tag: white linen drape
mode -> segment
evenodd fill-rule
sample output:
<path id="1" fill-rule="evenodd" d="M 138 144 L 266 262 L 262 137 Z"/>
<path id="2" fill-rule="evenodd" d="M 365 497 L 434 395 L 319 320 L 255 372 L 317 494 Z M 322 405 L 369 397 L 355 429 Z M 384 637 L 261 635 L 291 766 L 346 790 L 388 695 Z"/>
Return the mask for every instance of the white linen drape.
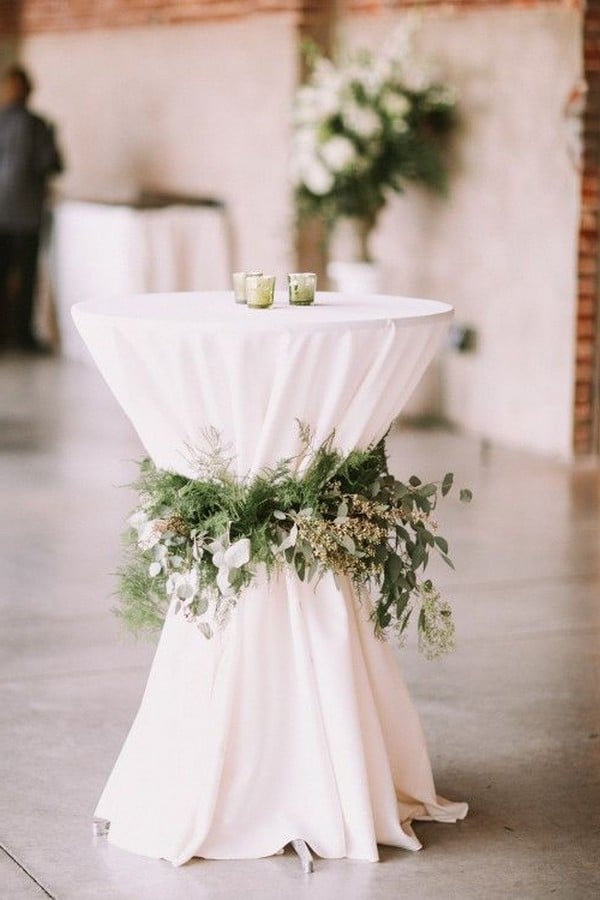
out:
<path id="1" fill-rule="evenodd" d="M 272 854 L 293 838 L 304 838 L 320 856 L 376 860 L 378 842 L 415 850 L 421 847 L 409 823 L 415 819 L 458 820 L 467 813 L 466 803 L 451 803 L 436 795 L 423 734 L 391 647 L 378 641 L 348 582 L 337 588 L 332 577 L 324 577 L 315 588 L 288 574 L 254 584 L 242 597 L 227 629 L 208 642 L 182 618 L 168 614 L 140 709 L 95 813 L 111 821 L 109 840 L 132 851 L 182 864 L 194 855 L 212 858 L 248 858 Z M 384 297 L 361 299 L 320 295 L 320 305 L 306 311 L 284 307 L 266 312 L 235 308 L 226 294 L 141 297 L 116 304 L 87 303 L 75 308 L 74 319 L 95 360 L 157 465 L 190 475 L 189 448 L 199 444 L 208 425 L 218 429 L 231 448 L 239 476 L 255 471 L 301 449 L 295 419 L 311 426 L 316 446 L 335 429 L 335 444 L 344 450 L 378 441 L 411 392 L 438 345 L 452 311 L 446 305 Z"/>

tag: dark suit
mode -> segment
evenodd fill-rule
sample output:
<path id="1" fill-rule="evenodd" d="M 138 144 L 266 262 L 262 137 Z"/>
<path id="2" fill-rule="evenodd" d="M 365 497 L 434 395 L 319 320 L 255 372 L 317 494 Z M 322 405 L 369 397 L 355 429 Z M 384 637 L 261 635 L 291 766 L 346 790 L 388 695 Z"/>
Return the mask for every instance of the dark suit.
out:
<path id="1" fill-rule="evenodd" d="M 13 336 L 23 349 L 33 348 L 36 344 L 32 329 L 32 315 L 36 280 L 37 260 L 49 176 L 62 171 L 62 160 L 56 144 L 52 127 L 41 118 L 32 113 L 22 104 L 11 104 L 0 111 L 0 330 L 5 338 Z M 9 315 L 13 299 L 13 316 Z"/>

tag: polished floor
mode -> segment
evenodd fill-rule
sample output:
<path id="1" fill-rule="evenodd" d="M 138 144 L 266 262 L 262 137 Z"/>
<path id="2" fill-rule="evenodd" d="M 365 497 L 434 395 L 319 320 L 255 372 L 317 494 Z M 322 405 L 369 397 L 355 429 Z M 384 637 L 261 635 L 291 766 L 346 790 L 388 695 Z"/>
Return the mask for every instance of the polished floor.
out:
<path id="1" fill-rule="evenodd" d="M 457 573 L 439 571 L 445 591 L 455 604 L 459 641 L 457 650 L 441 662 L 426 662 L 410 648 L 401 652 L 402 664 L 423 718 L 440 793 L 471 802 L 471 816 L 458 826 L 429 823 L 415 826 L 426 848 L 418 854 L 383 848 L 380 864 L 317 860 L 315 874 L 306 877 L 292 854 L 262 860 L 226 862 L 196 860 L 180 869 L 125 853 L 92 836 L 90 814 L 138 705 L 153 650 L 122 635 L 110 612 L 121 525 L 132 500 L 127 488 L 140 450 L 136 437 L 98 375 L 89 367 L 52 360 L 2 357 L 0 365 L 0 900 L 53 897 L 62 900 L 239 900 L 371 900 L 409 897 L 415 900 L 588 899 L 600 897 L 600 470 L 588 465 L 575 468 L 511 451 L 482 447 L 474 440 L 439 431 L 394 431 L 389 445 L 395 470 L 438 476 L 450 468 L 476 495 L 470 508 L 449 497 L 439 515 L 451 538 Z"/>

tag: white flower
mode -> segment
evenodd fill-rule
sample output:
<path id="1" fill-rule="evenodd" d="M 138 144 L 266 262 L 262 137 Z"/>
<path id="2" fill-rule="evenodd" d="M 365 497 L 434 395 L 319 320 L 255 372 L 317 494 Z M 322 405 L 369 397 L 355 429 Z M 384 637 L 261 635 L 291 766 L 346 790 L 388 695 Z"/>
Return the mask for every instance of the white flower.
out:
<path id="1" fill-rule="evenodd" d="M 302 181 L 308 190 L 315 195 L 320 196 L 325 195 L 331 191 L 334 185 L 334 177 L 330 170 L 318 159 L 312 159 L 310 163 L 302 167 Z"/>
<path id="2" fill-rule="evenodd" d="M 192 546 L 192 554 L 194 559 L 198 561 L 202 559 L 204 551 L 201 541 L 201 537 L 198 536 L 194 538 Z"/>
<path id="3" fill-rule="evenodd" d="M 331 138 L 322 145 L 321 151 L 321 155 L 330 170 L 336 173 L 348 168 L 354 161 L 356 157 L 356 152 L 355 147 L 351 140 L 341 135 L 336 135 Z"/>
<path id="4" fill-rule="evenodd" d="M 150 564 L 148 571 L 149 576 L 152 578 L 156 577 L 161 572 L 162 568 L 161 563 L 157 561 L 155 561 Z"/>
<path id="5" fill-rule="evenodd" d="M 148 550 L 155 546 L 160 540 L 163 534 L 163 521 L 159 519 L 154 519 L 147 522 L 140 527 L 138 531 L 138 545 L 141 550 Z"/>
<path id="6" fill-rule="evenodd" d="M 405 87 L 410 91 L 419 92 L 427 90 L 435 78 L 435 73 L 433 67 L 422 60 L 411 59 L 407 59 L 402 66 L 402 81 Z"/>
<path id="7" fill-rule="evenodd" d="M 316 91 L 314 100 L 316 116 L 321 120 L 325 120 L 337 114 L 339 110 L 340 99 L 338 90 L 327 87 Z"/>
<path id="8" fill-rule="evenodd" d="M 297 125 L 310 124 L 317 124 L 324 121 L 338 112 L 340 103 L 340 94 L 343 88 L 342 78 L 336 73 L 335 78 L 322 78 L 313 77 L 311 84 L 305 85 L 298 89 L 295 102 L 294 117 Z"/>
<path id="9" fill-rule="evenodd" d="M 421 608 L 419 620 L 419 650 L 424 654 L 426 658 L 433 659 L 454 649 L 455 643 L 455 627 L 452 615 L 452 610 L 448 602 L 442 599 L 438 590 L 428 581 L 417 586 L 417 592 L 421 600 Z"/>
<path id="10" fill-rule="evenodd" d="M 330 107 L 330 94 L 324 94 L 311 86 L 303 86 L 298 91 L 296 98 L 294 113 L 294 119 L 297 126 L 317 125 L 325 113 L 326 116 Z"/>
<path id="11" fill-rule="evenodd" d="M 360 105 L 355 102 L 351 102 L 346 105 L 343 110 L 343 119 L 346 127 L 360 137 L 367 139 L 374 137 L 380 133 L 382 125 L 380 118 L 372 108 Z"/>
<path id="12" fill-rule="evenodd" d="M 184 572 L 175 572 L 170 575 L 166 583 L 166 590 L 168 595 L 176 597 L 185 606 L 189 605 L 196 595 L 198 590 L 198 570 L 194 567 L 189 570 Z"/>
<path id="13" fill-rule="evenodd" d="M 370 67 L 365 80 L 365 91 L 372 96 L 376 96 L 393 77 L 393 63 L 383 55 L 375 59 Z"/>
<path id="14" fill-rule="evenodd" d="M 410 110 L 411 106 L 410 102 L 406 96 L 397 92 L 387 91 L 382 98 L 382 104 L 385 111 L 391 118 L 404 118 Z"/>
<path id="15" fill-rule="evenodd" d="M 139 509 L 129 517 L 128 524 L 138 532 L 145 524 L 148 520 L 148 517 L 146 511 L 142 509 Z"/>
<path id="16" fill-rule="evenodd" d="M 250 540 L 242 537 L 230 545 L 228 536 L 223 536 L 222 538 L 214 541 L 207 548 L 212 555 L 212 561 L 218 570 L 217 577 L 217 585 L 221 593 L 226 596 L 232 592 L 229 577 L 231 569 L 239 568 L 249 562 L 251 550 Z"/>
<path id="17" fill-rule="evenodd" d="M 313 71 L 312 80 L 317 87 L 330 93 L 338 92 L 343 86 L 343 75 L 330 59 L 321 56 L 316 60 Z"/>
<path id="18" fill-rule="evenodd" d="M 298 165 L 306 164 L 309 161 L 313 160 L 316 156 L 318 145 L 318 138 L 317 131 L 313 128 L 308 126 L 304 126 L 296 131 L 293 141 L 293 152 L 294 158 Z"/>
<path id="19" fill-rule="evenodd" d="M 295 546 L 298 536 L 298 528 L 297 524 L 294 524 L 288 534 L 278 546 L 274 546 L 273 549 L 275 553 L 282 553 L 286 550 Z"/>
<path id="20" fill-rule="evenodd" d="M 344 71 L 347 91 L 351 95 L 356 87 L 360 87 L 369 98 L 373 99 L 378 95 L 391 73 L 391 68 L 388 60 L 378 58 L 374 60 L 369 56 L 365 61 L 355 61 L 346 67 Z"/>

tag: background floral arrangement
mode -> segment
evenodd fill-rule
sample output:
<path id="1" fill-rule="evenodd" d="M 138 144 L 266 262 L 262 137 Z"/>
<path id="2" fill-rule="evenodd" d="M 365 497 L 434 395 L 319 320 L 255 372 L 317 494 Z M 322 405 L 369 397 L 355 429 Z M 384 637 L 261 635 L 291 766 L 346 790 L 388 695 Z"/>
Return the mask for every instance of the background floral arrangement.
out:
<path id="1" fill-rule="evenodd" d="M 120 614 L 134 631 L 160 628 L 170 606 L 198 627 L 207 638 L 227 623 L 242 592 L 262 570 L 270 577 L 288 565 L 302 581 L 314 581 L 327 572 L 351 579 L 379 637 L 393 637 L 401 641 L 413 613 L 417 612 L 420 650 L 431 658 L 453 647 L 454 627 L 450 608 L 431 581 L 418 578 L 434 550 L 450 565 L 447 540 L 438 534 L 432 514 L 439 497 L 448 494 L 454 478 L 448 473 L 440 483 L 424 483 L 414 475 L 404 484 L 388 472 L 383 442 L 365 451 L 356 450 L 345 456 L 333 447 L 333 438 L 312 452 L 309 433 L 303 429 L 303 458 L 310 451 L 310 462 L 302 474 L 295 474 L 294 460 L 283 460 L 275 469 L 263 471 L 250 480 L 240 481 L 231 474 L 229 461 L 215 434 L 212 452 L 195 457 L 198 478 L 192 479 L 156 468 L 148 459 L 142 463 L 139 483 L 140 505 L 128 523 L 129 560 L 120 573 Z M 460 499 L 470 500 L 470 492 L 463 490 Z"/>
<path id="2" fill-rule="evenodd" d="M 417 58 L 414 48 L 415 23 L 394 35 L 377 55 L 363 49 L 336 64 L 312 48 L 310 73 L 306 83 L 298 89 L 295 106 L 292 168 L 299 216 L 319 216 L 330 226 L 343 217 L 355 219 L 361 230 L 363 259 L 369 259 L 367 241 L 390 192 L 402 192 L 407 181 L 420 182 L 439 192 L 446 190 L 445 139 L 456 120 L 456 96 L 453 90 L 436 82 L 425 64 Z"/>

